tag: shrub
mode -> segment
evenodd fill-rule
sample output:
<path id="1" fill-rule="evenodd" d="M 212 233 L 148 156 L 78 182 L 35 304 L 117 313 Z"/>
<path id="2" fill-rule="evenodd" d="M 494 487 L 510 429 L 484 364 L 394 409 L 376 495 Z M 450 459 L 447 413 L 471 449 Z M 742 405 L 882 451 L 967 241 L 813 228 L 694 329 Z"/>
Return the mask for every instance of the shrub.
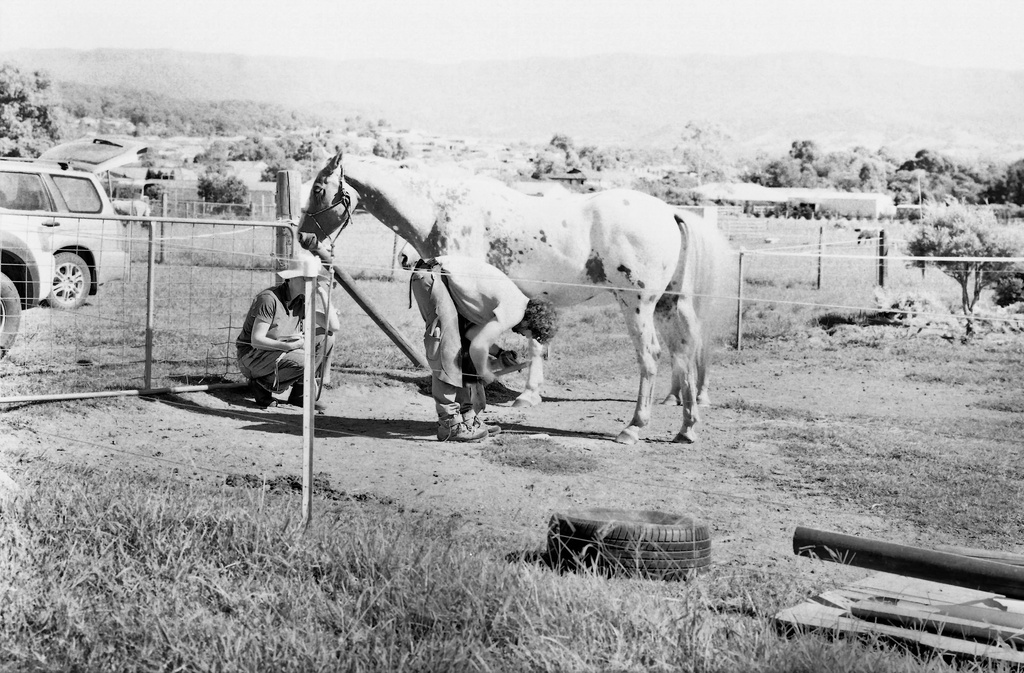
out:
<path id="1" fill-rule="evenodd" d="M 1024 302 L 1024 267 L 1015 266 L 997 280 L 993 288 L 994 292 L 993 300 L 997 306 L 1006 307 L 1017 303 Z"/>
<path id="2" fill-rule="evenodd" d="M 1020 248 L 1020 243 L 1010 237 L 1005 227 L 998 227 L 991 212 L 961 204 L 943 205 L 927 206 L 923 222 L 909 239 L 907 249 L 910 256 L 940 258 L 933 262 L 916 261 L 912 264 L 923 268 L 927 262 L 933 264 L 944 273 L 957 281 L 961 288 L 961 302 L 963 313 L 967 318 L 967 335 L 974 333 L 970 317 L 983 289 L 994 285 L 1011 264 L 1002 262 L 982 261 L 973 258 L 1016 257 Z"/>

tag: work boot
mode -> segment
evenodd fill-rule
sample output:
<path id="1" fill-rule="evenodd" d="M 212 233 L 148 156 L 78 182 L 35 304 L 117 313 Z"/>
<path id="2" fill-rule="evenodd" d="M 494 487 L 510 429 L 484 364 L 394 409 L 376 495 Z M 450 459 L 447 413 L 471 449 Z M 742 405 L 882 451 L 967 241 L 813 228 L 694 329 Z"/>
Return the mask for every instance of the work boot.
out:
<path id="1" fill-rule="evenodd" d="M 256 406 L 262 409 L 266 409 L 277 405 L 276 399 L 272 396 L 271 392 L 267 390 L 253 379 L 249 380 L 250 389 L 254 397 L 254 401 Z"/>
<path id="2" fill-rule="evenodd" d="M 304 386 L 301 384 L 294 384 L 287 400 L 288 404 L 300 407 L 304 407 Z M 323 412 L 327 409 L 326 404 L 318 399 L 314 401 L 314 409 L 318 412 Z"/>
<path id="3" fill-rule="evenodd" d="M 488 424 L 483 422 L 478 414 L 474 413 L 467 413 L 463 415 L 464 417 L 464 422 L 471 428 L 484 428 L 487 432 L 489 437 L 493 437 L 499 435 L 502 431 L 501 426 L 494 424 Z"/>
<path id="4" fill-rule="evenodd" d="M 438 419 L 437 440 L 442 441 L 467 442 L 475 442 L 488 438 L 488 432 L 486 428 L 482 427 L 472 427 L 466 424 L 461 415 L 457 415 L 444 419 Z"/>

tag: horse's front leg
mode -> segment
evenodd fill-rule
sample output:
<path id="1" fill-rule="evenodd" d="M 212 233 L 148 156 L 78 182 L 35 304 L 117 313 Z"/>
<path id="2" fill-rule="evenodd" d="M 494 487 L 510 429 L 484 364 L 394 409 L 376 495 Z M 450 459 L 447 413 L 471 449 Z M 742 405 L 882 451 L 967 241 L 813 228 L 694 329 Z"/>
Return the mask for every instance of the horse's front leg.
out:
<path id="1" fill-rule="evenodd" d="M 654 322 L 655 297 L 644 296 L 638 302 L 635 298 L 631 301 L 619 297 L 627 327 L 636 349 L 640 373 L 638 396 L 633 418 L 628 426 L 621 431 L 615 441 L 624 444 L 635 444 L 639 439 L 640 429 L 649 424 L 653 399 L 653 389 L 657 371 L 657 365 L 660 349 Z"/>
<path id="2" fill-rule="evenodd" d="M 544 379 L 543 364 L 545 353 L 545 346 L 534 339 L 530 339 L 530 365 L 528 369 L 526 385 L 523 391 L 513 403 L 512 407 L 531 407 L 541 403 L 542 397 L 540 392 Z"/>

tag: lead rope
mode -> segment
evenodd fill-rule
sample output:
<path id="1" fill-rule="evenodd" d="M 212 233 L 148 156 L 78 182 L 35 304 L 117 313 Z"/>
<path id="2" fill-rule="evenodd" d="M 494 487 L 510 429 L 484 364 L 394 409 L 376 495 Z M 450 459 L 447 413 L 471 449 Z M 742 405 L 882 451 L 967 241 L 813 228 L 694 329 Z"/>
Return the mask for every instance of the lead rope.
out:
<path id="1" fill-rule="evenodd" d="M 319 400 L 323 388 L 326 369 L 329 364 L 327 360 L 327 340 L 330 335 L 330 326 L 331 308 L 333 295 L 334 273 L 333 269 L 334 259 L 334 248 L 335 238 L 330 239 L 328 266 L 330 270 L 328 286 L 326 291 L 327 299 L 325 303 L 325 336 L 323 356 L 316 379 L 317 386 L 315 399 Z M 317 293 L 319 290 L 319 282 L 317 278 Z"/>

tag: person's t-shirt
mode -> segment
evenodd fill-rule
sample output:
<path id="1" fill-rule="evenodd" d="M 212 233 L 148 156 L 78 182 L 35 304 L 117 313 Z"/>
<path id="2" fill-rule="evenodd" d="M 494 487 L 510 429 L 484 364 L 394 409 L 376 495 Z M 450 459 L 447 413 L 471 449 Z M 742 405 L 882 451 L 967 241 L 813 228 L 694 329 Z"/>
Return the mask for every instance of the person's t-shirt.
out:
<path id="1" fill-rule="evenodd" d="M 506 329 L 512 328 L 523 319 L 528 299 L 508 277 L 494 266 L 475 259 L 456 256 L 440 256 L 435 259 L 447 275 L 448 288 L 459 314 L 473 324 L 482 325 L 494 319 Z"/>
<path id="2" fill-rule="evenodd" d="M 236 343 L 251 346 L 251 337 L 254 324 L 258 321 L 269 324 L 267 335 L 271 340 L 301 334 L 301 324 L 303 317 L 303 307 L 302 302 L 293 302 L 292 311 L 284 303 L 282 297 L 283 285 L 261 291 L 255 298 L 244 322 Z"/>

